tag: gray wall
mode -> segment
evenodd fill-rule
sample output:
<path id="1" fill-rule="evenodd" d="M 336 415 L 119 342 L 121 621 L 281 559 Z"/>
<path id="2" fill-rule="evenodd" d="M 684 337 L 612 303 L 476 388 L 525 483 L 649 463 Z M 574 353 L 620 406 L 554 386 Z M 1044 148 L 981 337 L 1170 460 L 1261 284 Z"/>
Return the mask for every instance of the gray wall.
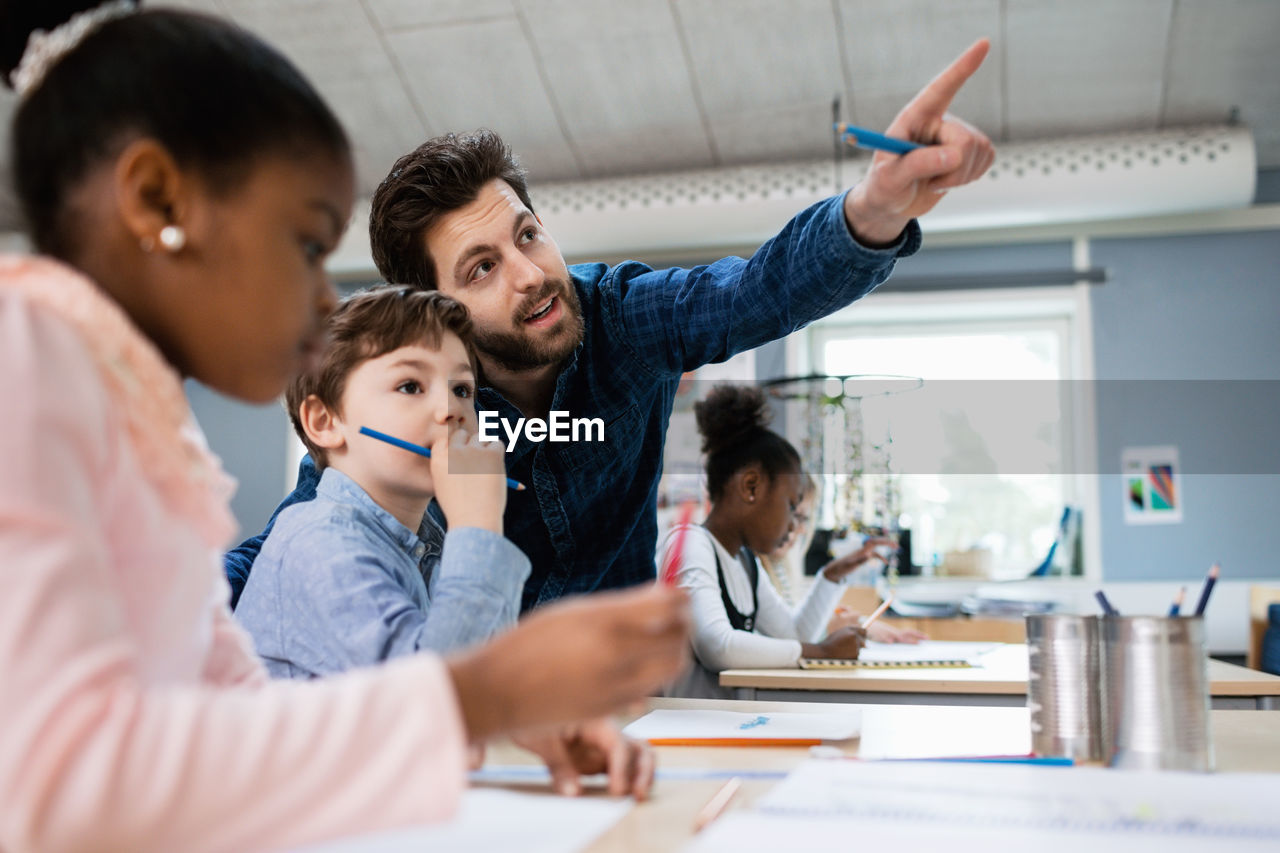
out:
<path id="1" fill-rule="evenodd" d="M 1220 561 L 1232 579 L 1276 576 L 1274 534 L 1280 527 L 1280 381 L 1280 320 L 1280 232 L 1268 232 L 1094 241 L 1091 248 L 1093 263 L 1108 268 L 1111 280 L 1091 291 L 1096 375 L 1099 379 L 1098 420 L 1099 471 L 1112 472 L 1101 477 L 1101 528 L 1104 575 L 1107 580 L 1200 579 L 1212 561 Z M 1178 445 L 1183 476 L 1184 522 L 1174 525 L 1125 525 L 1118 465 L 1123 446 Z M 1198 382 L 1190 380 L 1271 380 Z"/>

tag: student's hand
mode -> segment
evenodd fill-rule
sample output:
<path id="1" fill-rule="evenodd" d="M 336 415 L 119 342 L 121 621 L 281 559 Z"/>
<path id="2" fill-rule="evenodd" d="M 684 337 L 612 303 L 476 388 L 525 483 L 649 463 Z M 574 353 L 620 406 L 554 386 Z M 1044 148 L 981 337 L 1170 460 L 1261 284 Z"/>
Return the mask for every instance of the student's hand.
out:
<path id="1" fill-rule="evenodd" d="M 927 635 L 915 629 L 898 628 L 881 621 L 876 621 L 866 629 L 868 640 L 884 643 L 898 643 L 915 644 L 927 639 Z"/>
<path id="2" fill-rule="evenodd" d="M 922 148 L 900 155 L 876 151 L 865 178 L 845 197 L 844 212 L 849 227 L 858 240 L 869 246 L 888 246 L 897 240 L 910 219 L 921 216 L 936 205 L 946 190 L 978 179 L 994 161 L 994 149 L 988 137 L 968 124 L 946 113 L 949 105 L 963 84 L 979 68 L 990 47 L 988 39 L 980 39 L 920 91 L 895 118 L 886 131 L 887 135 L 924 144 Z"/>
<path id="3" fill-rule="evenodd" d="M 917 630 L 895 627 L 879 619 L 866 629 L 868 640 L 884 643 L 903 643 L 914 644 L 927 639 L 927 635 Z M 860 626 L 864 616 L 845 607 L 838 607 L 827 627 L 829 633 L 848 626 Z"/>
<path id="4" fill-rule="evenodd" d="M 840 581 L 870 559 L 879 556 L 876 549 L 886 547 L 893 550 L 897 550 L 897 545 L 892 539 L 880 537 L 867 539 L 858 550 L 850 553 L 830 562 L 821 570 L 824 577 L 831 581 L 836 582 Z"/>
<path id="5" fill-rule="evenodd" d="M 500 442 L 482 442 L 478 436 L 460 427 L 451 431 L 447 438 L 442 437 L 433 444 L 430 464 L 436 500 L 444 514 L 450 528 L 475 527 L 501 534 L 507 492 L 504 451 Z"/>
<path id="6" fill-rule="evenodd" d="M 854 659 L 858 657 L 867 637 L 866 631 L 858 626 L 847 626 L 834 631 L 819 643 L 802 643 L 802 656 L 812 658 Z"/>
<path id="7" fill-rule="evenodd" d="M 653 754 L 646 744 L 626 737 L 610 719 L 601 718 L 555 730 L 525 732 L 512 737 L 515 743 L 541 757 L 550 771 L 553 788 L 563 796 L 576 796 L 582 792 L 580 776 L 607 772 L 609 794 L 615 796 L 633 795 L 638 801 L 646 800 L 653 784 L 655 762 Z"/>
<path id="8" fill-rule="evenodd" d="M 688 595 L 679 588 L 654 585 L 632 590 L 598 593 L 558 602 L 536 610 L 512 630 L 479 647 L 447 658 L 469 738 L 477 740 L 538 726 L 561 725 L 599 717 L 650 695 L 677 677 L 688 663 L 690 623 Z"/>

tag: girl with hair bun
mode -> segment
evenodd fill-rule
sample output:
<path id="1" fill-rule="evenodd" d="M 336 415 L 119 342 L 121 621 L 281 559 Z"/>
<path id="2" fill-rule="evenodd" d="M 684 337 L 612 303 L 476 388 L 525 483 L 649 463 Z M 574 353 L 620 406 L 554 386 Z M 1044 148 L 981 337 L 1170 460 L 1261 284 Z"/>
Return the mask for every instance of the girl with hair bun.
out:
<path id="1" fill-rule="evenodd" d="M 418 654 L 379 668 L 307 683 L 269 682 L 245 635 L 230 620 L 220 555 L 235 527 L 227 503 L 232 486 L 192 421 L 180 383 L 188 376 L 244 401 L 269 402 L 319 351 L 321 328 L 336 299 L 322 262 L 340 239 L 353 205 L 353 168 L 348 138 L 327 106 L 287 59 L 246 31 L 212 17 L 177 11 L 140 11 L 128 0 L 97 4 L 44 0 L 0 3 L 0 70 L 21 96 L 13 119 L 11 169 L 36 256 L 0 256 L 0 397 L 7 405 L 0 429 L 0 845 L 4 851 L 241 851 L 292 848 L 340 836 L 444 819 L 456 809 L 465 781 L 467 747 L 500 733 L 568 724 L 551 765 L 553 778 L 572 788 L 579 772 L 609 772 L 611 792 L 644 795 L 652 781 L 652 757 L 594 719 L 648 694 L 681 670 L 688 648 L 686 602 L 680 591 L 657 588 L 544 608 L 505 636 L 445 659 Z"/>
<path id="2" fill-rule="evenodd" d="M 759 568 L 756 554 L 774 552 L 791 535 L 805 486 L 798 452 L 786 439 L 767 428 L 769 413 L 763 392 L 755 387 L 724 385 L 713 388 L 705 399 L 693 405 L 701 436 L 711 508 L 703 525 L 694 527 L 685 535 L 677 583 L 690 593 L 694 622 L 692 645 L 697 663 L 669 691 L 671 695 L 714 698 L 730 698 L 731 693 L 718 685 L 718 672 L 733 668 L 795 667 L 802 658 L 857 658 L 866 634 L 860 627 L 844 627 L 823 638 L 825 627 L 842 593 L 842 581 L 888 540 L 870 538 L 860 550 L 825 565 L 802 602 L 793 611 Z M 660 547 L 660 566 L 675 538 L 671 530 Z"/>

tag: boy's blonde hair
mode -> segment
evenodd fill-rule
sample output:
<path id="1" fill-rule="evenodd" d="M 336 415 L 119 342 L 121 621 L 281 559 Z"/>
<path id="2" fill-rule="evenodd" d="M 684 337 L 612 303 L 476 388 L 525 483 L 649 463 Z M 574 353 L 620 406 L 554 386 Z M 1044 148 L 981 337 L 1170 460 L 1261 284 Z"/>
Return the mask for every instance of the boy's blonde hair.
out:
<path id="1" fill-rule="evenodd" d="M 316 368 L 296 377 L 286 389 L 286 405 L 294 430 L 307 448 L 319 471 L 329 464 L 325 452 L 311 442 L 300 420 L 300 406 L 313 394 L 330 410 L 338 413 L 347 378 L 360 364 L 404 346 L 420 343 L 432 348 L 440 348 L 445 333 L 457 334 L 466 348 L 473 372 L 478 375 L 475 353 L 471 339 L 472 325 L 467 309 L 459 302 L 439 292 L 406 285 L 380 285 L 356 292 L 342 301 L 328 320 L 324 352 Z"/>

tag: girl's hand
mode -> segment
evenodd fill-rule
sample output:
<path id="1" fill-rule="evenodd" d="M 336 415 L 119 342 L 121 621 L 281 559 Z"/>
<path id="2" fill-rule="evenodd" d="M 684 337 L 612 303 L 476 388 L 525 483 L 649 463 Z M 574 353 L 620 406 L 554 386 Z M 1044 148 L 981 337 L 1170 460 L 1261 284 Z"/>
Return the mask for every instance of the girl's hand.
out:
<path id="1" fill-rule="evenodd" d="M 483 645 L 446 658 L 470 740 L 477 740 L 540 726 L 564 725 L 602 716 L 648 696 L 676 678 L 688 663 L 690 622 L 688 595 L 679 588 L 654 585 L 632 590 L 596 593 L 543 606 L 519 622 L 516 627 Z"/>
<path id="2" fill-rule="evenodd" d="M 885 548 L 896 550 L 897 546 L 892 539 L 881 537 L 867 538 L 857 550 L 830 562 L 822 570 L 822 575 L 832 582 L 840 581 L 870 559 L 880 557 L 876 549 Z"/>
<path id="3" fill-rule="evenodd" d="M 915 644 L 927 639 L 927 635 L 917 630 L 894 627 L 882 621 L 877 621 L 867 628 L 868 639 L 883 643 L 900 643 Z"/>
<path id="4" fill-rule="evenodd" d="M 831 633 L 823 640 L 818 643 L 802 643 L 802 656 L 812 658 L 855 659 L 858 657 L 867 637 L 866 631 L 858 626 L 846 626 Z"/>
<path id="5" fill-rule="evenodd" d="M 638 801 L 646 800 L 653 784 L 655 761 L 653 753 L 647 744 L 626 737 L 610 719 L 600 718 L 558 729 L 524 732 L 513 737 L 514 743 L 542 757 L 550 773 L 553 787 L 562 796 L 578 796 L 582 791 L 580 776 L 608 773 L 608 793 L 613 796 L 633 795 Z"/>
<path id="6" fill-rule="evenodd" d="M 927 639 L 927 635 L 915 629 L 899 628 L 887 623 L 883 620 L 878 620 L 866 629 L 868 640 L 884 643 L 905 643 L 914 644 Z M 828 625 L 828 631 L 833 632 L 841 628 L 852 625 L 860 625 L 864 615 L 839 606 Z"/>

